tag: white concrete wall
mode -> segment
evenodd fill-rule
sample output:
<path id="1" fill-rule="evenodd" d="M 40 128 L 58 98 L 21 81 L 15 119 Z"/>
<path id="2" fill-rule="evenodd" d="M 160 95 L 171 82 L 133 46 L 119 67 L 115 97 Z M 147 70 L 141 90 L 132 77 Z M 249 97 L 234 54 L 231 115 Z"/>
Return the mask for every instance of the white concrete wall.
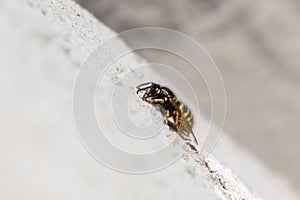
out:
<path id="1" fill-rule="evenodd" d="M 191 161 L 181 160 L 165 170 L 152 174 L 136 176 L 118 173 L 99 164 L 85 151 L 76 134 L 72 113 L 72 98 L 73 84 L 80 65 L 95 46 L 113 33 L 87 12 L 71 1 L 41 1 L 29 0 L 27 1 L 0 1 L 0 77 L 1 91 L 0 118 L 1 122 L 0 131 L 0 199 L 132 199 L 216 199 L 221 197 L 226 198 L 223 193 L 216 194 L 220 189 L 213 181 L 215 177 L 205 177 L 197 173 L 194 177 L 190 170 L 196 165 Z M 213 154 L 223 163 L 235 172 L 241 179 L 252 193 L 257 195 L 264 199 L 298 199 L 283 181 L 272 174 L 250 155 L 223 136 Z M 131 59 L 133 65 L 140 61 Z M 225 170 L 224 175 L 228 175 L 229 171 Z M 215 163 L 214 158 L 210 162 Z M 222 171 L 222 165 L 218 165 Z"/>

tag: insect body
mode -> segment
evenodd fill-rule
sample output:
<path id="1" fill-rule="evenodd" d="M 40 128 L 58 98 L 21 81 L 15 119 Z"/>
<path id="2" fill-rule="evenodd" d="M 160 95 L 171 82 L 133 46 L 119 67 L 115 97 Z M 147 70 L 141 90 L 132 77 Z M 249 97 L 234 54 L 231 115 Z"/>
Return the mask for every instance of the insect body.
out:
<path id="1" fill-rule="evenodd" d="M 141 91 L 145 91 L 144 92 L 142 99 L 144 101 L 154 105 L 159 105 L 160 110 L 165 117 L 164 123 L 168 125 L 173 131 L 177 132 L 182 139 L 191 141 L 188 137 L 191 134 L 193 137 L 195 143 L 198 144 L 198 142 L 192 130 L 193 126 L 193 117 L 190 109 L 181 102 L 177 100 L 177 98 L 173 92 L 168 88 L 152 82 L 148 82 L 150 83 L 145 83 L 137 86 L 137 93 L 138 95 Z"/>

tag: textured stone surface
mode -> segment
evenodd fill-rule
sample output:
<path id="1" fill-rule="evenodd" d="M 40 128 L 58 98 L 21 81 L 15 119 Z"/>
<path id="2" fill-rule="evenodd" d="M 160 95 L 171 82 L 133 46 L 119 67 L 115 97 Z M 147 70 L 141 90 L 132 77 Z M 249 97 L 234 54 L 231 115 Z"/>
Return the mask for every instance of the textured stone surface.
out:
<path id="1" fill-rule="evenodd" d="M 193 169 L 203 169 L 199 165 L 191 160 L 187 162 L 182 159 L 167 169 L 153 174 L 134 176 L 119 173 L 104 167 L 91 158 L 81 145 L 75 131 L 72 113 L 72 98 L 73 84 L 80 65 L 97 45 L 113 33 L 87 12 L 71 1 L 36 1 L 30 0 L 26 3 L 22 1 L 10 1 L 0 2 L 0 37 L 1 67 L 0 80 L 2 87 L 1 105 L 0 150 L 1 167 L 0 194 L 0 199 L 154 199 L 216 199 L 217 195 L 214 190 L 220 191 L 219 196 L 224 196 L 224 192 L 219 187 L 231 188 L 231 183 L 241 183 L 228 180 L 233 174 L 212 158 L 207 159 L 208 178 L 204 178 L 201 171 L 199 177 L 193 173 Z M 215 150 L 215 156 L 229 167 L 244 181 L 251 192 L 257 194 L 264 199 L 296 199 L 292 192 L 273 175 L 254 159 L 224 137 Z M 140 62 L 133 56 L 130 60 L 132 65 Z M 219 179 L 223 179 L 219 185 L 214 186 Z"/>

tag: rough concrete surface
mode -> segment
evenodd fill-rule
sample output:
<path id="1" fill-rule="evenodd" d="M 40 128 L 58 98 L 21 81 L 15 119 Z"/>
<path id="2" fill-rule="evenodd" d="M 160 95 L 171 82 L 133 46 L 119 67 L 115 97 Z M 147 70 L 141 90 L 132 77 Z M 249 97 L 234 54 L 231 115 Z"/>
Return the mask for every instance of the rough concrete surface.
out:
<path id="1" fill-rule="evenodd" d="M 181 160 L 165 170 L 152 174 L 137 176 L 122 174 L 106 168 L 92 159 L 82 146 L 76 134 L 72 113 L 72 98 L 73 84 L 80 65 L 86 58 L 90 51 L 106 38 L 113 33 L 90 14 L 71 1 L 40 1 L 30 0 L 26 2 L 20 1 L 8 1 L 0 2 L 0 29 L 1 83 L 1 113 L 0 117 L 2 124 L 0 132 L 1 185 L 0 199 L 7 199 L 163 199 L 216 199 L 217 195 L 204 178 L 193 174 L 194 164 Z M 225 136 L 214 151 L 214 155 L 240 178 L 252 193 L 256 194 L 263 199 L 298 199 L 285 183 L 266 168 L 257 160 L 244 151 Z M 134 57 L 130 59 L 132 65 L 139 63 Z M 214 174 L 215 179 L 220 179 L 220 174 Z M 207 165 L 212 171 L 216 170 L 213 166 Z"/>

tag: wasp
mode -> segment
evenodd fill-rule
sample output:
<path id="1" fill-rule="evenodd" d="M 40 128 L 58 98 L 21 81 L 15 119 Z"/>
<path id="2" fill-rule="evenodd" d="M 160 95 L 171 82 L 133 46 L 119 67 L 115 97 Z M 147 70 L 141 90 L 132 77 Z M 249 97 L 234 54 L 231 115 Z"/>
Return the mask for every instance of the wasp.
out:
<path id="1" fill-rule="evenodd" d="M 191 134 L 195 143 L 198 145 L 198 142 L 192 130 L 193 126 L 193 116 L 190 109 L 183 103 L 177 99 L 176 95 L 168 88 L 152 82 L 147 82 L 137 86 L 137 95 L 143 91 L 144 93 L 142 97 L 142 100 L 155 106 L 158 106 L 162 114 L 165 118 L 163 123 L 170 127 L 169 128 L 177 133 L 181 138 L 185 140 L 190 141 L 189 135 Z M 191 148 L 196 151 L 196 148 L 190 144 Z"/>

